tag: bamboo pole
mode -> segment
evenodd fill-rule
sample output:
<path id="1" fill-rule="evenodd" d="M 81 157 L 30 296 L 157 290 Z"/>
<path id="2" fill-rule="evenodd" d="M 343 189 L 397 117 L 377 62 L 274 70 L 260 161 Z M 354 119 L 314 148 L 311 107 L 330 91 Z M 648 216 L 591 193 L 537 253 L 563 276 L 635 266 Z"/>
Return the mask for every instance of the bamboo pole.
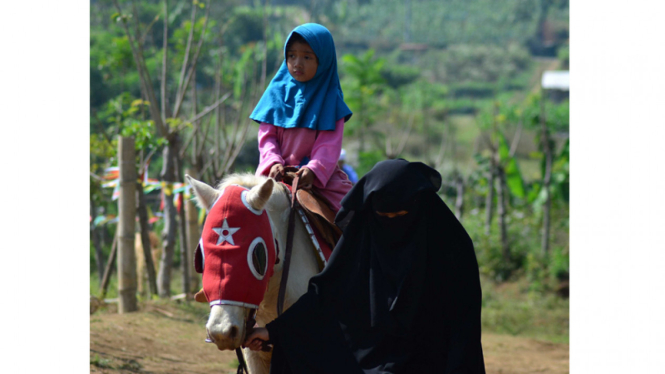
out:
<path id="1" fill-rule="evenodd" d="M 136 196 L 135 197 L 137 176 L 135 156 L 134 139 L 130 137 L 119 137 L 118 148 L 120 182 L 120 195 L 118 201 L 119 220 L 117 233 L 118 239 L 118 248 L 117 252 L 118 260 L 118 286 L 119 306 L 118 310 L 120 314 L 138 310 L 136 295 L 137 282 L 136 277 L 136 264 L 134 244 L 135 236 Z"/>

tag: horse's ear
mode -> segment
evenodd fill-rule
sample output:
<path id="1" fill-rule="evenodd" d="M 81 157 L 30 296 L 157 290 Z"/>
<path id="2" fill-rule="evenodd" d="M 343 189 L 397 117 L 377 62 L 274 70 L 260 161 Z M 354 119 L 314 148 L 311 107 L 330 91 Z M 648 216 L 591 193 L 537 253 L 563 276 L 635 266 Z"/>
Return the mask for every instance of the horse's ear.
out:
<path id="1" fill-rule="evenodd" d="M 210 186 L 191 177 L 189 175 L 185 175 L 186 178 L 190 185 L 191 185 L 197 200 L 199 206 L 209 211 L 213 204 L 219 196 L 219 191 Z"/>
<path id="2" fill-rule="evenodd" d="M 269 178 L 264 182 L 254 187 L 248 192 L 247 197 L 247 201 L 254 209 L 259 210 L 263 209 L 270 198 L 273 189 L 274 183 L 273 179 Z"/>

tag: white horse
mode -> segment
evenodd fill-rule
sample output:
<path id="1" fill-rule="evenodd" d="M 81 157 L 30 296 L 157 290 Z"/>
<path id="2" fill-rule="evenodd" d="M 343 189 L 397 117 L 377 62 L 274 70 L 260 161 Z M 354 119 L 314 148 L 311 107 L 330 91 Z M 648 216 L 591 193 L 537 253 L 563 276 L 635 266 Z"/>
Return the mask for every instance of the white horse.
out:
<path id="1" fill-rule="evenodd" d="M 209 210 L 225 188 L 231 185 L 239 185 L 250 189 L 246 196 L 246 200 L 252 208 L 258 211 L 265 209 L 271 222 L 273 235 L 278 244 L 278 264 L 274 265 L 274 272 L 268 283 L 268 287 L 256 314 L 256 323 L 262 327 L 277 317 L 277 301 L 286 245 L 288 224 L 290 209 L 290 194 L 287 188 L 271 179 L 250 174 L 233 174 L 228 176 L 215 188 L 187 176 L 187 180 L 191 184 L 199 206 Z M 291 262 L 285 296 L 284 309 L 290 307 L 307 289 L 309 279 L 320 271 L 314 247 L 305 227 L 301 220 L 296 219 L 294 232 Z M 228 305 L 213 305 L 206 326 L 208 336 L 217 346 L 219 350 L 233 350 L 241 346 L 246 336 L 246 321 L 253 310 L 242 306 Z M 243 349 L 250 374 L 268 374 L 270 369 L 271 352 L 260 352 Z"/>

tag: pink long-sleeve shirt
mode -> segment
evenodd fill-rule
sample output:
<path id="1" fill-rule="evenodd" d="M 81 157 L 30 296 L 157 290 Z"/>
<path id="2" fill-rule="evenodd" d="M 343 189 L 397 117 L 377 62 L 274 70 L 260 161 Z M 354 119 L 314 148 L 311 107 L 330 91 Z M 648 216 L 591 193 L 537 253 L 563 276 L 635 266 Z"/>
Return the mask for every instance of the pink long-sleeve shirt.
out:
<path id="1" fill-rule="evenodd" d="M 284 165 L 299 165 L 305 157 L 309 157 L 309 162 L 303 166 L 308 168 L 316 175 L 313 183 L 330 202 L 335 212 L 339 210 L 341 200 L 351 188 L 352 184 L 345 173 L 339 168 L 337 164 L 341 150 L 344 124 L 344 119 L 340 119 L 336 123 L 335 131 L 320 131 L 304 128 L 291 128 L 287 129 L 262 122 L 259 127 L 258 138 L 258 143 L 260 154 L 260 161 L 255 175 L 269 175 L 271 167 L 276 163 Z"/>

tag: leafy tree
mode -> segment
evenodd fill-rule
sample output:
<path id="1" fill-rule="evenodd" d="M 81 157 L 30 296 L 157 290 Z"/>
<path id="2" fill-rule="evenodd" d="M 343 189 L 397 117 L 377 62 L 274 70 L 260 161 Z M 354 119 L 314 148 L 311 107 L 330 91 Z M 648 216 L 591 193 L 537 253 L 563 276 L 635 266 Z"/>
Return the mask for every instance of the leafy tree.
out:
<path id="1" fill-rule="evenodd" d="M 530 128 L 538 130 L 537 140 L 539 145 L 541 161 L 542 184 L 536 186 L 529 196 L 538 205 L 534 206 L 539 210 L 543 206 L 542 251 L 548 253 L 550 240 L 550 221 L 553 192 L 558 189 L 552 184 L 553 166 L 556 161 L 555 143 L 552 137 L 552 131 L 567 131 L 569 118 L 568 114 L 569 106 L 567 101 L 560 104 L 546 103 L 541 93 L 531 95 L 527 98 L 525 110 L 526 123 Z M 568 160 L 567 151 L 559 154 L 562 160 Z M 561 166 L 565 174 L 567 169 L 566 162 L 562 161 Z M 557 178 L 563 182 L 568 178 L 559 176 Z M 541 198 L 535 199 L 538 195 Z"/>
<path id="2" fill-rule="evenodd" d="M 354 122 L 348 122 L 351 124 L 345 128 L 345 135 L 352 135 L 359 132 L 360 148 L 361 153 L 365 151 L 365 136 L 374 121 L 374 114 L 378 108 L 377 102 L 374 95 L 380 93 L 385 87 L 385 81 L 381 75 L 381 70 L 386 60 L 380 58 L 376 59 L 374 57 L 375 51 L 370 49 L 360 57 L 349 54 L 342 56 L 344 75 L 350 78 L 344 84 L 346 95 L 344 99 L 354 113 Z"/>

